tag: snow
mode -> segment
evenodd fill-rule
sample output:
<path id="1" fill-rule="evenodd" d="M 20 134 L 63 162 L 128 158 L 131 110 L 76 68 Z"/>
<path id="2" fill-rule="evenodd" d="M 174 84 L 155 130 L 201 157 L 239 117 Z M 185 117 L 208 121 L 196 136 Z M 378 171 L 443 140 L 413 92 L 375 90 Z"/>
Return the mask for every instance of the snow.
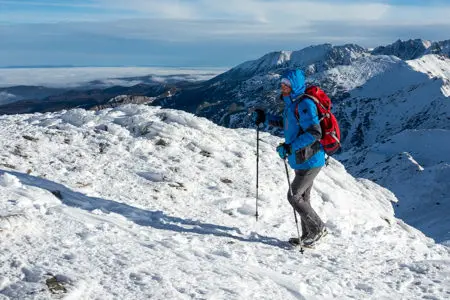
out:
<path id="1" fill-rule="evenodd" d="M 412 60 L 420 58 L 427 54 L 434 54 L 448 57 L 450 53 L 449 50 L 450 41 L 448 40 L 438 42 L 434 42 L 426 40 L 419 39 L 411 40 L 398 40 L 391 45 L 377 47 L 371 51 L 372 54 L 379 55 L 394 55 L 404 60 Z"/>
<path id="2" fill-rule="evenodd" d="M 450 67 L 450 60 L 437 55 L 427 55 L 418 59 L 389 64 L 386 70 L 371 78 L 361 87 L 350 92 L 350 96 L 338 107 L 341 122 L 346 125 L 344 136 L 344 153 L 337 158 L 345 164 L 351 174 L 372 180 L 392 191 L 400 201 L 394 206 L 396 215 L 403 220 L 439 242 L 445 244 L 450 244 L 450 218 L 448 212 L 450 210 L 448 178 L 450 174 L 448 145 L 450 129 L 448 121 L 450 117 L 449 89 Z"/>
<path id="3" fill-rule="evenodd" d="M 412 67 L 412 68 L 419 72 L 426 73 L 431 78 L 438 78 L 442 79 L 444 83 L 441 89 L 442 93 L 447 97 L 450 97 L 450 59 L 443 57 L 435 55 L 425 55 L 419 59 L 406 62 Z"/>
<path id="4" fill-rule="evenodd" d="M 344 142 L 345 148 L 348 149 L 352 146 L 369 146 L 386 139 L 406 129 L 450 129 L 447 121 L 450 114 L 450 104 L 446 95 L 443 91 L 448 77 L 444 73 L 441 78 L 437 76 L 431 79 L 427 71 L 433 69 L 433 64 L 427 68 L 419 67 L 417 61 L 396 61 L 383 60 L 378 69 L 374 69 L 374 76 L 370 78 L 360 87 L 351 91 L 349 97 L 338 107 L 340 120 L 346 122 L 348 126 Z M 440 69 L 445 70 L 450 70 L 450 61 L 441 61 L 432 54 L 428 59 L 432 61 L 440 61 Z M 349 86 L 348 79 L 353 77 L 359 78 L 351 74 L 346 76 L 340 75 L 343 86 Z M 359 76 L 362 78 L 354 81 L 363 81 L 365 76 Z M 358 132 L 362 132 L 362 136 L 358 137 Z M 358 72 L 353 70 L 354 74 Z"/>
<path id="5" fill-rule="evenodd" d="M 362 56 L 354 60 L 348 65 L 341 64 L 333 68 L 307 76 L 308 81 L 319 85 L 331 96 L 334 103 L 334 111 L 339 119 L 343 135 L 343 146 L 344 154 L 337 158 L 345 164 L 351 174 L 373 180 L 395 193 L 399 200 L 394 206 L 396 215 L 409 224 L 414 226 L 439 243 L 450 245 L 450 216 L 449 186 L 448 181 L 450 160 L 448 139 L 450 112 L 450 60 L 440 55 L 431 54 L 422 56 L 418 59 L 405 61 L 395 56 L 378 55 Z M 279 76 L 271 73 L 254 75 L 237 86 L 232 92 L 236 99 L 244 99 L 247 107 L 262 107 L 273 112 L 279 111 L 281 104 L 276 98 L 278 94 Z M 229 126 L 250 126 L 251 121 L 244 111 L 229 118 Z M 224 111 L 217 111 L 218 116 Z"/>
<path id="6" fill-rule="evenodd" d="M 308 80 L 315 82 L 331 81 L 332 83 L 326 91 L 330 94 L 335 94 L 337 89 L 341 89 L 346 91 L 350 91 L 362 86 L 373 77 L 378 76 L 393 69 L 401 60 L 393 56 L 384 56 L 380 55 L 378 56 L 371 56 L 358 58 L 349 65 L 340 65 L 327 71 L 316 74 L 308 78 Z"/>
<path id="7" fill-rule="evenodd" d="M 434 129 L 432 130 L 406 130 L 385 140 L 380 143 L 376 143 L 364 150 L 354 149 L 342 154 L 339 158 L 348 165 L 351 172 L 375 181 L 395 193 L 400 201 L 394 207 L 397 216 L 439 242 L 450 245 L 450 216 L 448 212 L 450 208 L 449 196 L 450 188 L 447 183 L 450 175 L 450 152 L 441 150 L 450 148 L 450 130 Z"/>
<path id="8" fill-rule="evenodd" d="M 292 51 L 281 51 L 280 56 L 276 64 L 277 65 L 281 65 L 290 60 L 291 58 Z"/>
<path id="9" fill-rule="evenodd" d="M 14 69 L 0 68 L 0 87 L 16 86 L 18 85 L 56 87 L 78 87 L 88 83 L 91 81 L 100 80 L 104 86 L 111 86 L 115 85 L 132 86 L 142 82 L 139 80 L 124 80 L 123 78 L 129 77 L 146 76 L 151 74 L 158 76 L 160 81 L 164 81 L 164 76 L 181 75 L 189 74 L 192 80 L 207 80 L 226 70 L 222 68 L 168 68 L 146 67 L 75 67 L 73 68 L 20 68 Z"/>
<path id="10" fill-rule="evenodd" d="M 318 247 L 303 254 L 288 248 L 286 240 L 296 232 L 291 209 L 286 199 L 287 185 L 283 162 L 278 159 L 274 149 L 281 139 L 261 132 L 260 159 L 259 222 L 255 221 L 256 133 L 251 129 L 227 129 L 184 112 L 137 105 L 125 106 L 97 111 L 75 110 L 44 114 L 0 116 L 0 219 L 4 225 L 0 228 L 0 299 L 48 299 L 54 297 L 73 299 L 359 299 L 423 298 L 444 299 L 450 296 L 450 253 L 448 248 L 439 244 L 395 217 L 392 204 L 398 200 L 390 191 L 366 179 L 356 179 L 349 175 L 342 164 L 335 160 L 318 175 L 312 193 L 313 204 L 331 232 Z M 409 151 L 411 156 L 428 169 L 415 152 Z"/>
<path id="11" fill-rule="evenodd" d="M 355 44 L 351 44 L 340 46 L 333 46 L 330 44 L 323 44 L 321 45 L 312 46 L 296 51 L 280 51 L 268 53 L 257 60 L 247 61 L 222 74 L 218 78 L 243 79 L 247 79 L 255 76 L 274 72 L 278 72 L 286 68 L 301 68 L 305 70 L 308 75 L 324 71 L 339 65 L 347 65 L 361 57 L 370 55 L 365 49 Z"/>
<path id="12" fill-rule="evenodd" d="M 431 47 L 432 46 L 432 42 L 428 40 L 422 40 L 423 46 L 427 49 Z"/>

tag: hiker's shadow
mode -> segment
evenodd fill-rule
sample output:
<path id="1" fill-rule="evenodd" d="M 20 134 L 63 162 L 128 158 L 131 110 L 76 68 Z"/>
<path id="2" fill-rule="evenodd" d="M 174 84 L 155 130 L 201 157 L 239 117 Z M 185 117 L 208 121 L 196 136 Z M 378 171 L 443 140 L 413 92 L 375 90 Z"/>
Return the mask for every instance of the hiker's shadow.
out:
<path id="1" fill-rule="evenodd" d="M 151 227 L 156 229 L 199 234 L 204 235 L 211 235 L 229 238 L 244 242 L 260 243 L 285 249 L 287 248 L 286 243 L 278 239 L 264 236 L 255 233 L 248 237 L 242 236 L 239 228 L 213 224 L 170 216 L 161 211 L 150 211 L 138 208 L 127 204 L 95 197 L 90 197 L 78 192 L 72 190 L 61 184 L 42 178 L 13 171 L 0 170 L 0 175 L 6 173 L 16 176 L 23 184 L 38 187 L 50 191 L 62 201 L 66 205 L 89 211 L 98 209 L 106 213 L 110 212 L 122 215 L 131 221 L 139 225 Z"/>

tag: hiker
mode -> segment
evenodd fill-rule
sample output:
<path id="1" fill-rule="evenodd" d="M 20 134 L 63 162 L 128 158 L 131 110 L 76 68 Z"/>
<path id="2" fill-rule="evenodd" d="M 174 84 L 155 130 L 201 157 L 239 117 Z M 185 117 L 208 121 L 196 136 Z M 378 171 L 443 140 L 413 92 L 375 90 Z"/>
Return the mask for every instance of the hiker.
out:
<path id="1" fill-rule="evenodd" d="M 322 137 L 322 132 L 317 108 L 315 102 L 309 98 L 303 96 L 306 87 L 305 78 L 302 71 L 298 70 L 287 71 L 282 77 L 281 82 L 281 91 L 280 100 L 284 101 L 285 106 L 284 108 L 283 117 L 266 114 L 262 109 L 255 109 L 252 113 L 252 119 L 258 127 L 261 124 L 283 128 L 285 141 L 276 148 L 279 156 L 283 159 L 287 159 L 291 168 L 295 170 L 295 178 L 291 184 L 292 196 L 288 192 L 288 201 L 300 215 L 302 232 L 301 241 L 295 240 L 305 246 L 313 246 L 326 232 L 325 225 L 311 206 L 310 197 L 313 181 L 325 164 L 325 153 L 323 148 L 319 141 Z"/>

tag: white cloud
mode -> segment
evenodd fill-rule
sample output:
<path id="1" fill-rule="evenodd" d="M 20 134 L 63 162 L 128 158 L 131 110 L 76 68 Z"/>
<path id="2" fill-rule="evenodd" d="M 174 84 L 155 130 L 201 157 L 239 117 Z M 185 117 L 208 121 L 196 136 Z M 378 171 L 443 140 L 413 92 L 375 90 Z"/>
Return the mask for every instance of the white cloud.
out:
<path id="1" fill-rule="evenodd" d="M 213 65 L 230 65 L 248 58 L 254 58 L 269 51 L 282 50 L 297 50 L 307 45 L 329 42 L 336 44 L 359 43 L 363 46 L 373 47 L 392 42 L 397 39 L 421 38 L 433 40 L 449 39 L 450 19 L 450 5 L 420 6 L 407 5 L 397 6 L 385 3 L 363 2 L 295 0 L 146 0 L 90 0 L 87 4 L 100 9 L 72 10 L 42 14 L 36 14 L 31 10 L 14 14 L 0 10 L 0 22 L 11 22 L 17 25 L 0 26 L 0 39 L 9 41 L 0 51 L 0 65 L 34 64 L 27 59 L 41 52 L 38 64 L 73 64 L 75 56 L 89 64 L 102 65 L 120 64 L 124 57 L 128 64 L 148 64 L 184 61 L 188 57 L 198 57 L 189 65 L 197 65 L 198 61 L 205 61 Z M 23 55 L 27 51 L 33 55 Z M 32 22 L 45 24 L 26 24 Z M 49 22 L 61 22 L 56 25 Z"/>
<path id="2" fill-rule="evenodd" d="M 275 1 L 253 0 L 229 0 L 225 1 L 221 0 L 199 0 L 191 1 L 169 0 L 162 1 L 156 0 L 96 0 L 98 3 L 111 8 L 133 10 L 140 13 L 145 12 L 150 18 L 190 19 L 201 20 L 222 19 L 272 23 L 275 25 L 294 26 L 306 21 L 325 20 L 375 20 L 380 19 L 389 8 L 387 4 L 370 3 L 366 4 L 344 3 L 337 4 L 332 2 L 326 3 L 319 3 L 316 1 L 299 1 L 287 0 Z"/>
<path id="3" fill-rule="evenodd" d="M 0 12 L 0 19 L 4 22 L 11 22 L 16 18 L 25 23 L 27 19 L 45 22 L 45 18 L 54 21 L 78 21 L 129 18 L 137 18 L 202 21 L 221 20 L 247 22 L 257 24 L 269 24 L 275 30 L 288 30 L 314 22 L 322 21 L 331 22 L 335 21 L 350 22 L 376 21 L 385 24 L 416 24 L 450 24 L 450 5 L 395 5 L 375 0 L 373 2 L 339 1 L 285 0 L 179 0 L 114 0 L 64 1 L 24 1 L 0 0 L 0 4 L 7 4 L 22 5 L 22 9 L 17 13 L 9 11 Z M 33 12 L 33 6 L 51 6 L 66 7 L 66 11 L 50 12 L 33 16 L 28 14 L 26 18 L 21 18 L 21 14 Z M 89 8 L 90 10 L 77 9 L 73 11 L 69 8 Z"/>
<path id="4" fill-rule="evenodd" d="M 87 14 L 76 17 L 68 14 L 64 20 L 75 20 L 85 22 L 90 20 L 101 21 L 108 21 L 110 26 L 96 26 L 86 25 L 86 30 L 99 34 L 148 40 L 159 39 L 170 41 L 186 41 L 206 38 L 217 39 L 234 37 L 251 38 L 264 38 L 273 39 L 277 35 L 311 35 L 317 32 L 316 28 L 321 22 L 341 26 L 354 26 L 359 27 L 369 24 L 375 28 L 382 26 L 412 26 L 450 24 L 450 6 L 396 6 L 383 3 L 331 2 L 324 2 L 305 0 L 283 0 L 279 1 L 261 0 L 164 0 L 94 0 L 90 5 L 107 8 L 110 12 L 106 14 L 97 15 Z M 51 15 L 47 16 L 54 22 L 58 15 Z M 348 36 L 344 31 L 340 36 Z"/>
<path id="5" fill-rule="evenodd" d="M 20 2 L 27 5 L 45 5 L 96 8 L 88 11 L 81 10 L 73 11 L 69 9 L 63 12 L 53 12 L 49 11 L 44 14 L 36 14 L 31 10 L 20 11 L 20 13 L 0 12 L 0 19 L 4 22 L 20 23 L 39 22 L 66 22 L 109 21 L 123 19 L 137 19 L 208 22 L 205 28 L 197 28 L 201 31 L 208 31 L 213 35 L 225 35 L 245 33 L 289 33 L 298 32 L 299 28 L 308 31 L 314 22 L 338 22 L 354 24 L 359 24 L 367 22 L 377 22 L 376 26 L 383 25 L 425 25 L 450 24 L 450 5 L 432 6 L 434 5 L 421 6 L 407 5 L 397 6 L 385 3 L 373 2 L 339 1 L 285 0 L 276 1 L 268 0 L 133 0 L 91 0 L 87 2 L 82 2 L 75 3 L 67 1 L 63 2 L 24 1 Z M 180 28 L 177 23 L 164 23 L 175 28 Z M 5 3 L 17 3 L 16 1 L 0 0 L 0 4 Z M 150 31 L 142 27 L 143 32 Z M 195 29 L 188 24 L 190 30 Z M 190 31 L 188 35 L 197 33 Z"/>
<path id="6" fill-rule="evenodd" d="M 400 6 L 391 6 L 382 20 L 386 23 L 394 25 L 405 25 L 409 24 L 414 25 L 429 25 L 450 24 L 450 5 L 448 4 L 445 6 Z"/>
<path id="7" fill-rule="evenodd" d="M 225 71 L 225 69 L 219 68 L 198 68 L 194 69 L 184 68 L 167 68 L 145 67 L 109 67 L 107 68 L 36 68 L 28 69 L 24 68 L 16 69 L 0 69 L 0 87 L 4 87 L 20 85 L 31 85 L 53 87 L 76 87 L 84 85 L 91 81 L 97 80 L 101 81 L 105 85 L 118 85 L 129 86 L 142 82 L 137 80 L 133 81 L 120 79 L 121 78 L 152 75 L 157 76 L 161 81 L 165 81 L 169 75 L 182 75 L 189 74 L 188 79 L 199 80 L 209 79 L 216 75 Z M 13 101 L 16 96 L 5 92 L 0 92 L 0 104 Z"/>
<path id="8" fill-rule="evenodd" d="M 450 23 L 450 5 L 433 6 L 429 5 L 425 6 L 409 5 L 396 6 L 384 3 L 372 2 L 361 3 L 350 1 L 346 2 L 342 1 L 337 2 L 331 1 L 323 2 L 308 0 L 283 0 L 279 1 L 257 0 L 191 0 L 187 1 L 177 0 L 94 0 L 101 6 L 123 10 L 131 10 L 145 15 L 150 18 L 169 19 L 209 20 L 220 19 L 264 23 L 268 23 L 278 27 L 291 28 L 312 21 L 379 21 L 384 23 L 409 22 L 429 24 Z"/>
<path id="9" fill-rule="evenodd" d="M 0 105 L 4 105 L 15 101 L 16 97 L 15 95 L 2 91 L 0 93 Z"/>

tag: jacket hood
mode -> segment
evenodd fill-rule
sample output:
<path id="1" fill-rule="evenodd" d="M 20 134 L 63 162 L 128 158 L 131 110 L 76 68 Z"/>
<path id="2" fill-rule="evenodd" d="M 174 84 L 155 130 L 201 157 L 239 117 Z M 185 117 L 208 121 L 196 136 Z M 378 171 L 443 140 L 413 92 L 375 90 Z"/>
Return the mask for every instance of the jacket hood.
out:
<path id="1" fill-rule="evenodd" d="M 303 94 L 304 94 L 306 86 L 305 79 L 305 77 L 302 71 L 298 69 L 294 70 L 291 70 L 287 71 L 283 74 L 282 79 L 284 78 L 288 79 L 291 83 L 291 86 L 292 90 L 290 95 L 292 99 L 294 99 Z"/>

